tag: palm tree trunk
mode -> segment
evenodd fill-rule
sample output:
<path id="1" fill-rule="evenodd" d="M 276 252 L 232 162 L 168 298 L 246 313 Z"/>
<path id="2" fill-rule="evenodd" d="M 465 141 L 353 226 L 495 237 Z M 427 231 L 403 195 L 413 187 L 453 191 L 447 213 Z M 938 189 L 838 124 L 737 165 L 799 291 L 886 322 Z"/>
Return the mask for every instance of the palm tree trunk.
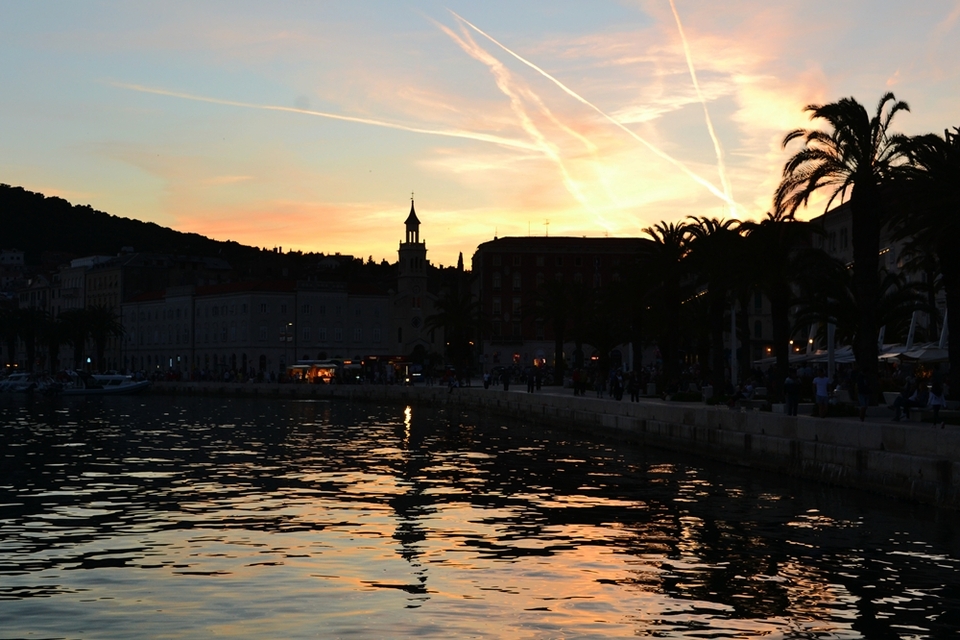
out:
<path id="1" fill-rule="evenodd" d="M 934 284 L 937 273 L 931 269 L 925 269 L 925 276 L 927 287 L 926 293 L 927 297 L 927 303 L 931 311 L 929 314 L 928 341 L 933 341 L 937 339 L 939 335 L 939 315 L 936 309 L 936 289 Z"/>
<path id="2" fill-rule="evenodd" d="M 678 346 L 679 338 L 680 312 L 680 298 L 678 288 L 671 284 L 664 293 L 664 302 L 667 313 L 667 326 L 664 332 L 664 339 L 661 348 L 661 355 L 663 359 L 663 390 L 670 389 L 679 382 Z"/>
<path id="3" fill-rule="evenodd" d="M 714 296 L 710 304 L 710 344 L 712 348 L 710 365 L 711 369 L 711 383 L 717 395 L 721 394 L 725 383 L 725 364 L 723 335 L 724 337 L 724 320 L 726 309 L 726 299 L 722 296 Z"/>
<path id="4" fill-rule="evenodd" d="M 878 252 L 880 240 L 879 203 L 877 199 L 864 196 L 858 192 L 851 200 L 853 254 L 854 258 L 853 277 L 854 290 L 859 312 L 859 320 L 854 347 L 854 353 L 857 364 L 866 377 L 873 396 L 872 404 L 879 395 L 878 338 L 879 260 Z"/>
<path id="5" fill-rule="evenodd" d="M 947 313 L 948 347 L 948 355 L 950 367 L 948 380 L 951 396 L 955 398 L 960 397 L 960 256 L 951 250 L 940 253 L 942 279 L 945 292 Z"/>
<path id="6" fill-rule="evenodd" d="M 563 326 L 558 323 L 554 325 L 555 351 L 554 355 L 555 359 L 554 368 L 554 384 L 559 384 L 562 388 L 563 384 L 564 364 L 565 364 L 563 351 L 564 343 Z"/>
<path id="7" fill-rule="evenodd" d="M 788 290 L 767 293 L 770 301 L 774 351 L 776 359 L 776 374 L 773 381 L 772 397 L 776 397 L 782 401 L 783 384 L 789 372 L 790 309 Z"/>
<path id="8" fill-rule="evenodd" d="M 751 295 L 751 291 L 745 290 L 740 296 L 739 303 L 740 309 L 737 315 L 737 329 L 742 346 L 738 352 L 739 379 L 741 383 L 747 380 L 751 374 L 751 342 L 750 321 L 748 312 Z M 732 348 L 736 350 L 737 340 L 737 336 L 734 336 L 732 343 Z"/>

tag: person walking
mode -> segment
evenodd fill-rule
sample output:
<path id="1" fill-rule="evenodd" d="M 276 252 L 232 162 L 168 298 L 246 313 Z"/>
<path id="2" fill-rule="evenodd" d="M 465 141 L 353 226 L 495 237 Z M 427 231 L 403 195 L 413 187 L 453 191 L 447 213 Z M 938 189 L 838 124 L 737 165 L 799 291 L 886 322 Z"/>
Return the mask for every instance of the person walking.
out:
<path id="1" fill-rule="evenodd" d="M 860 422 L 864 422 L 866 414 L 870 401 L 870 388 L 866 375 L 857 366 L 854 370 L 851 380 L 855 385 L 858 402 Z"/>
<path id="2" fill-rule="evenodd" d="M 784 383 L 785 398 L 786 404 L 786 412 L 788 416 L 797 416 L 798 412 L 800 389 L 799 382 L 797 379 L 796 371 L 791 369 Z"/>
<path id="3" fill-rule="evenodd" d="M 823 369 L 818 369 L 818 375 L 812 381 L 816 403 L 819 410 L 819 416 L 821 419 L 826 418 L 828 409 L 829 397 L 829 391 L 830 379 L 825 373 Z"/>

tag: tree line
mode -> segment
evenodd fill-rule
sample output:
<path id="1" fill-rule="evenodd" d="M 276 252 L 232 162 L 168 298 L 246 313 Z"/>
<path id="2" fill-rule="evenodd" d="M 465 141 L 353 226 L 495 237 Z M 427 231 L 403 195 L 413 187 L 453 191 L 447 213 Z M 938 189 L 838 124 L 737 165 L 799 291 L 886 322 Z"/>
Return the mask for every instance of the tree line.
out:
<path id="1" fill-rule="evenodd" d="M 0 339 L 3 343 L 8 368 L 16 365 L 14 357 L 18 340 L 23 344 L 26 370 L 32 373 L 38 360 L 45 360 L 45 369 L 53 371 L 63 367 L 60 357 L 61 346 L 68 345 L 73 348 L 73 369 L 85 369 L 88 345 L 92 345 L 90 370 L 106 371 L 105 351 L 108 340 L 112 337 L 123 337 L 124 330 L 114 309 L 100 304 L 88 307 L 64 310 L 57 317 L 39 308 L 9 308 L 0 310 Z"/>
<path id="2" fill-rule="evenodd" d="M 784 137 L 782 147 L 790 152 L 773 199 L 773 208 L 758 222 L 699 217 L 656 224 L 643 230 L 651 241 L 619 281 L 595 288 L 579 283 L 545 281 L 527 303 L 522 315 L 537 318 L 551 328 L 555 344 L 555 380 L 563 380 L 564 343 L 589 344 L 598 351 L 601 371 L 611 350 L 618 344 L 656 342 L 662 357 L 661 382 L 668 387 L 680 382 L 681 352 L 696 355 L 706 381 L 723 390 L 727 360 L 724 341 L 730 307 L 739 304 L 736 337 L 746 346 L 751 336 L 748 314 L 751 299 L 759 293 L 768 301 L 776 382 L 787 378 L 791 341 L 796 337 L 806 343 L 810 325 L 835 325 L 837 340 L 851 345 L 858 365 L 875 397 L 879 395 L 878 337 L 881 326 L 889 337 L 904 336 L 914 311 L 929 313 L 928 339 L 935 340 L 940 322 L 934 303 L 939 290 L 945 293 L 949 334 L 958 337 L 949 344 L 950 388 L 960 392 L 960 247 L 960 128 L 912 137 L 892 131 L 894 116 L 910 107 L 887 92 L 871 113 L 853 97 L 805 108 L 818 127 L 793 130 Z M 826 196 L 826 209 L 844 202 L 851 212 L 852 265 L 842 264 L 814 246 L 821 227 L 795 218 L 815 193 Z M 435 323 L 457 327 L 450 335 L 459 336 L 458 357 L 462 361 L 468 336 L 485 334 L 478 305 L 459 292 L 444 302 Z M 927 274 L 920 282 L 908 282 L 904 275 L 886 270 L 879 260 L 884 229 L 894 241 L 905 241 L 902 269 Z M 745 375 L 751 365 L 748 350 L 738 359 Z"/>

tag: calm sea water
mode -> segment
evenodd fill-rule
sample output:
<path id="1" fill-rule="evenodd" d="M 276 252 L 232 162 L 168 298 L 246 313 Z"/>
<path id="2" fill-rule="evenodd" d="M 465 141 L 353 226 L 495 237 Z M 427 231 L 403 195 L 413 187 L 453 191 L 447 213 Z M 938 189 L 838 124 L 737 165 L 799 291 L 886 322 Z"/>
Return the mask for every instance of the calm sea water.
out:
<path id="1" fill-rule="evenodd" d="M 957 514 L 657 451 L 645 450 L 476 415 L 396 407 L 360 406 L 311 401 L 189 399 L 142 397 L 27 402 L 7 395 L 0 403 L 0 638 L 613 638 L 617 637 L 776 638 L 953 638 L 960 628 L 960 524 Z"/>

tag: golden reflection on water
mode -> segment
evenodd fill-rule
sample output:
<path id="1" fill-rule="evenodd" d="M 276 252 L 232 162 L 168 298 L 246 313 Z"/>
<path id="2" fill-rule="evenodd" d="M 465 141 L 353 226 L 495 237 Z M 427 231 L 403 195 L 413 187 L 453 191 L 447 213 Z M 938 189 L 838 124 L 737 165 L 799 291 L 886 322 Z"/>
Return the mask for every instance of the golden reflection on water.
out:
<path id="1" fill-rule="evenodd" d="M 44 427 L 59 445 L 83 439 L 92 458 L 50 453 L 39 435 L 35 470 L 17 488 L 5 487 L 0 517 L 0 617 L 17 621 L 11 636 L 75 637 L 77 629 L 106 629 L 105 635 L 248 637 L 430 637 L 535 638 L 688 637 L 857 638 L 942 620 L 952 605 L 924 580 L 948 581 L 958 567 L 956 553 L 937 545 L 895 512 L 862 510 L 857 501 L 801 500 L 770 478 L 761 479 L 658 453 L 637 452 L 520 427 L 413 408 L 356 411 L 309 403 L 293 404 L 225 403 L 223 416 L 211 417 L 207 407 L 165 407 L 172 424 L 151 423 L 153 412 L 128 409 L 144 427 L 124 423 L 134 437 L 117 440 L 118 428 L 102 417 L 109 439 L 79 419 L 65 431 Z"/>

